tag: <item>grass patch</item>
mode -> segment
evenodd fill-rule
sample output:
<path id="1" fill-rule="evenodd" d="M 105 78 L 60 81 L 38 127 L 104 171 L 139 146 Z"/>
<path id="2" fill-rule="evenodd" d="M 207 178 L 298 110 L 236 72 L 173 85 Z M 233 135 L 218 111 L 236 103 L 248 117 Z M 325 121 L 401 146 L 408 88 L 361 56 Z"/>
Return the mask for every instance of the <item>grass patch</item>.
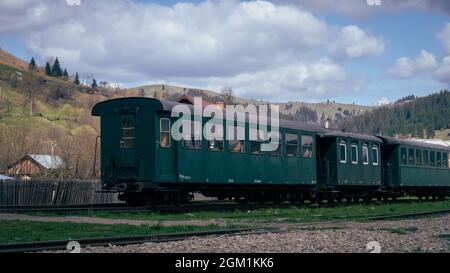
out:
<path id="1" fill-rule="evenodd" d="M 147 225 L 135 226 L 123 224 L 111 225 L 95 224 L 73 223 L 64 222 L 60 223 L 52 222 L 39 222 L 15 220 L 0 220 L 0 243 L 28 242 L 35 241 L 58 240 L 73 240 L 85 238 L 94 238 L 118 236 L 147 235 L 166 233 L 187 232 L 231 228 L 236 228 L 239 226 L 227 226 L 211 225 L 203 226 L 181 225 L 167 227 L 159 225 Z"/>
<path id="2" fill-rule="evenodd" d="M 394 234 L 402 235 L 406 235 L 412 233 L 414 233 L 418 231 L 418 228 L 416 227 L 409 227 L 405 228 L 393 228 L 385 229 L 388 231 Z"/>
<path id="3" fill-rule="evenodd" d="M 246 211 L 225 212 L 203 211 L 198 211 L 189 213 L 173 214 L 150 213 L 141 211 L 131 212 L 103 212 L 99 211 L 91 212 L 83 212 L 71 215 L 94 217 L 122 219 L 151 220 L 165 221 L 170 220 L 191 220 L 214 219 L 225 219 L 234 222 L 244 221 L 265 222 L 306 222 L 328 220 L 354 220 L 363 219 L 371 216 L 397 214 L 428 211 L 446 209 L 450 208 L 450 200 L 434 202 L 420 202 L 413 200 L 407 200 L 399 203 L 375 205 L 371 204 L 362 204 L 342 205 L 334 207 L 324 207 L 320 208 L 304 206 L 302 207 L 278 208 L 271 208 Z M 50 215 L 41 212 L 39 216 Z"/>

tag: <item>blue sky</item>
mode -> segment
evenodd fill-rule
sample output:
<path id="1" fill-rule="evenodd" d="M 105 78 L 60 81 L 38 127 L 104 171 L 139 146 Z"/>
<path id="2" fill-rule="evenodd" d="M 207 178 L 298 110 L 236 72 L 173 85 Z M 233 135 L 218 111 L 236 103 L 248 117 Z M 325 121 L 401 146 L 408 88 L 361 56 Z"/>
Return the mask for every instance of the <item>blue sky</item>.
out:
<path id="1" fill-rule="evenodd" d="M 27 61 L 33 55 L 42 66 L 49 58 L 58 56 L 70 73 L 93 73 L 98 80 L 121 84 L 126 87 L 157 83 L 163 83 L 218 90 L 231 86 L 238 96 L 275 101 L 299 100 L 313 102 L 329 99 L 347 103 L 373 104 L 380 101 L 389 102 L 410 94 L 424 95 L 448 88 L 450 81 L 450 22 L 450 6 L 446 1 L 404 0 L 381 0 L 380 6 L 369 6 L 366 0 L 302 0 L 246 1 L 185 1 L 183 5 L 175 1 L 81 0 L 81 6 L 70 6 L 63 0 L 20 1 L 4 0 L 0 5 L 0 47 Z"/>

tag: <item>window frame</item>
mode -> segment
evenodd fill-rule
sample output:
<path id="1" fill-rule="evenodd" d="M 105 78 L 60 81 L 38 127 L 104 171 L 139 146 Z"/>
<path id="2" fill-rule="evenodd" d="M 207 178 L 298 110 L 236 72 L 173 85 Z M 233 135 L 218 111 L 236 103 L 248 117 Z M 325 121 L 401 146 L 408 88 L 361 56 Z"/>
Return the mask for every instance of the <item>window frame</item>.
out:
<path id="1" fill-rule="evenodd" d="M 299 138 L 298 134 L 292 133 L 285 133 L 284 135 L 285 149 L 285 153 L 287 157 L 289 157 L 294 158 L 299 157 Z M 288 140 L 288 135 L 293 136 L 295 136 L 296 140 L 296 144 L 291 144 L 287 142 Z M 295 146 L 295 155 L 292 155 L 288 154 L 288 147 L 292 147 Z"/>
<path id="2" fill-rule="evenodd" d="M 195 134 L 196 136 L 195 127 L 195 121 L 190 120 L 191 124 L 190 140 L 189 141 L 194 142 L 199 144 L 197 147 L 196 145 L 193 147 L 188 147 L 186 146 L 186 142 L 187 140 L 184 139 L 184 135 L 185 133 L 183 131 L 183 139 L 181 140 L 182 144 L 182 147 L 187 150 L 192 150 L 199 151 L 203 149 L 203 139 L 201 136 L 201 131 L 200 134 L 200 140 L 195 140 Z"/>
<path id="3" fill-rule="evenodd" d="M 339 159 L 340 163 L 345 164 L 347 163 L 347 143 L 345 143 L 341 142 L 340 144 L 339 142 Z M 344 161 L 342 158 L 341 147 L 344 147 Z"/>
<path id="4" fill-rule="evenodd" d="M 443 159 L 442 157 L 443 164 L 443 168 L 448 168 L 446 169 L 450 168 L 449 160 L 448 156 L 448 152 L 443 152 Z"/>
<path id="5" fill-rule="evenodd" d="M 404 166 L 408 165 L 408 149 L 405 147 L 400 147 L 400 164 L 402 165 L 406 165 Z M 404 158 L 401 156 L 405 155 Z"/>
<path id="6" fill-rule="evenodd" d="M 131 116 L 128 115 L 123 117 L 122 116 L 121 127 L 121 128 L 120 149 L 129 150 L 133 149 L 135 148 L 136 128 L 136 119 Z M 124 131 L 131 131 L 132 133 L 132 137 L 128 136 L 124 136 L 127 135 Z M 125 121 L 130 121 L 132 126 L 130 128 L 128 124 L 126 128 L 125 126 Z M 129 146 L 125 146 L 128 140 L 132 144 Z"/>
<path id="7" fill-rule="evenodd" d="M 422 156 L 422 164 L 424 167 L 428 167 L 430 166 L 429 159 L 429 151 L 427 150 L 423 150 L 422 153 L 423 153 Z"/>
<path id="8" fill-rule="evenodd" d="M 362 159 L 363 165 L 369 165 L 370 160 L 369 157 L 369 146 L 366 142 L 364 145 L 363 143 L 362 152 Z M 364 160 L 364 151 L 366 151 L 366 155 L 367 155 L 366 157 L 367 161 Z"/>
<path id="9" fill-rule="evenodd" d="M 436 155 L 435 151 L 430 151 L 429 153 L 430 155 L 429 166 L 432 167 L 436 167 Z"/>
<path id="10" fill-rule="evenodd" d="M 358 144 L 351 144 L 351 163 L 355 165 L 358 164 Z M 353 157 L 353 148 L 356 148 L 355 154 L 356 156 L 356 161 Z"/>
<path id="11" fill-rule="evenodd" d="M 311 135 L 305 134 L 301 134 L 300 137 L 301 153 L 301 157 L 306 159 L 310 159 L 314 158 L 315 154 L 314 151 L 314 137 Z M 303 141 L 303 139 L 304 137 L 312 139 L 311 140 L 310 145 L 305 145 Z M 310 152 L 310 156 L 308 157 L 304 156 L 305 152 L 305 150 L 308 150 Z"/>
<path id="12" fill-rule="evenodd" d="M 171 148 L 172 141 L 171 140 L 171 134 L 170 130 L 171 126 L 171 120 L 168 118 L 162 117 L 164 118 L 160 118 L 160 134 L 159 147 L 164 148 Z M 161 137 L 163 133 L 167 133 L 169 137 L 168 136 L 169 142 L 168 146 L 162 146 L 161 143 Z M 169 128 L 167 132 L 162 130 L 162 122 L 163 120 L 167 120 L 169 123 L 168 129 Z"/>
<path id="13" fill-rule="evenodd" d="M 422 151 L 420 149 L 416 149 L 415 152 L 415 166 L 422 166 Z"/>
<path id="14" fill-rule="evenodd" d="M 442 152 L 438 151 L 436 153 L 436 167 L 438 168 L 442 168 Z"/>
<path id="15" fill-rule="evenodd" d="M 246 130 L 245 125 L 243 126 L 237 126 L 233 125 L 227 127 L 227 130 L 230 130 L 232 127 L 234 140 L 227 140 L 228 147 L 227 150 L 228 152 L 238 154 L 245 154 L 247 146 L 246 148 L 245 128 Z M 238 151 L 233 150 L 230 148 L 234 145 L 230 144 L 233 142 L 237 143 L 240 142 L 241 144 L 242 150 Z M 242 129 L 244 132 L 244 139 L 242 140 L 238 140 L 238 128 Z M 229 135 L 229 132 L 227 132 L 226 135 Z"/>
<path id="16" fill-rule="evenodd" d="M 408 157 L 408 165 L 411 166 L 415 166 L 415 149 L 413 148 L 408 148 L 407 159 Z"/>
<path id="17" fill-rule="evenodd" d="M 372 148 L 372 164 L 376 166 L 380 165 L 379 164 L 379 147 L 375 145 Z M 376 157 L 376 163 L 373 159 L 373 154 L 374 156 L 373 152 L 375 151 Z"/>

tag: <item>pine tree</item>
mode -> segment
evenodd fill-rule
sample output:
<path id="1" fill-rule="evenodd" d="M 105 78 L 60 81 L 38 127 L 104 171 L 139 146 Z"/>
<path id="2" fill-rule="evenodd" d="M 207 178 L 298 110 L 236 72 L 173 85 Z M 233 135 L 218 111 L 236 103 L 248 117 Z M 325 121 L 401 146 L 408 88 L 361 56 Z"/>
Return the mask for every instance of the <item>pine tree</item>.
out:
<path id="1" fill-rule="evenodd" d="M 33 56 L 29 64 L 29 68 L 30 70 L 34 70 L 36 67 L 36 63 L 34 59 L 34 58 Z"/>
<path id="2" fill-rule="evenodd" d="M 77 74 L 76 72 L 74 82 L 75 85 L 79 85 L 80 84 L 78 72 Z"/>
<path id="3" fill-rule="evenodd" d="M 58 59 L 59 58 L 56 58 L 52 68 L 52 75 L 57 77 L 61 77 L 63 74 L 61 68 L 60 63 Z"/>
<path id="4" fill-rule="evenodd" d="M 68 78 L 69 77 L 68 73 L 66 69 L 64 69 L 63 76 Z"/>
<path id="5" fill-rule="evenodd" d="M 98 87 L 97 83 L 95 78 L 93 78 L 93 83 L 92 81 L 91 87 L 94 89 Z"/>
<path id="6" fill-rule="evenodd" d="M 45 74 L 48 76 L 52 76 L 52 70 L 49 63 L 47 61 L 45 69 Z"/>

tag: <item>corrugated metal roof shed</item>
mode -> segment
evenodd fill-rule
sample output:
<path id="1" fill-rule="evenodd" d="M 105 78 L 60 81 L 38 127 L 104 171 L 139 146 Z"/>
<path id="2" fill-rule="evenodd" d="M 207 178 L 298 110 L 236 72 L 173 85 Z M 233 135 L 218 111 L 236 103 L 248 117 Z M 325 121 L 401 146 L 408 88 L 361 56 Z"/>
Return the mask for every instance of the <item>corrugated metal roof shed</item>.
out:
<path id="1" fill-rule="evenodd" d="M 0 174 L 0 181 L 3 180 L 14 180 L 14 178 L 10 177 Z"/>
<path id="2" fill-rule="evenodd" d="M 38 164 L 47 169 L 56 169 L 64 167 L 65 164 L 63 160 L 58 156 L 44 155 L 40 155 L 28 154 L 28 156 L 38 163 Z"/>

